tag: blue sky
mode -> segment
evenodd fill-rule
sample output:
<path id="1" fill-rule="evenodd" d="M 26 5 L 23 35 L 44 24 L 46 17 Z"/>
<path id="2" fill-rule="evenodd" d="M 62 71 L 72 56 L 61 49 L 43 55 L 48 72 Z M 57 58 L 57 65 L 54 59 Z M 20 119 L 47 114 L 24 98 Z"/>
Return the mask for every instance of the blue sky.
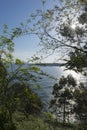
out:
<path id="1" fill-rule="evenodd" d="M 25 22 L 28 18 L 31 13 L 35 12 L 36 9 L 41 9 L 42 7 L 42 5 L 41 0 L 0 0 L 0 28 L 2 29 L 3 24 L 7 24 L 9 28 L 14 28 L 18 26 L 21 22 Z M 15 40 L 15 56 L 21 59 L 26 60 L 28 58 L 29 58 L 38 51 L 39 48 L 38 43 L 38 39 L 34 36 L 26 36 L 24 37 L 25 36 L 21 37 Z M 48 7 L 52 6 L 52 1 L 54 0 L 47 0 L 46 7 Z M 49 58 L 49 62 L 51 62 L 50 60 Z"/>
<path id="2" fill-rule="evenodd" d="M 27 19 L 30 13 L 31 13 L 35 11 L 35 9 L 41 8 L 42 7 L 41 2 L 41 0 L 0 0 L 0 17 L 1 17 L 0 21 L 0 25 L 4 25 L 2 24 L 5 23 L 11 26 L 12 27 L 16 26 L 17 25 L 21 22 Z"/>

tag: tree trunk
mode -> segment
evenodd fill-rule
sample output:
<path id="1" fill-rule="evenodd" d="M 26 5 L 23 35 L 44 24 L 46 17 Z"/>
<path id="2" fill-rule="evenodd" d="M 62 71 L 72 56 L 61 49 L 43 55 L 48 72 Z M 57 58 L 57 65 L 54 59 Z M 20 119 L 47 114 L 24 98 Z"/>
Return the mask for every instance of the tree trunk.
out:
<path id="1" fill-rule="evenodd" d="M 63 112 L 63 124 L 65 124 L 66 120 L 66 112 L 65 111 L 66 105 L 64 100 Z"/>

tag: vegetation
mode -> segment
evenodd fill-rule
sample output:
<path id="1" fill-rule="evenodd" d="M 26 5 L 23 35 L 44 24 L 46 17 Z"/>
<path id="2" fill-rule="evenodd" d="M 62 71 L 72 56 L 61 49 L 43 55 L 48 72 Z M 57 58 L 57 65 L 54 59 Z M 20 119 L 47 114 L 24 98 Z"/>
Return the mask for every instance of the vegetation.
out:
<path id="1" fill-rule="evenodd" d="M 58 61 L 61 60 L 65 63 L 65 65 L 66 69 L 75 70 L 73 71 L 79 72 L 85 75 L 86 77 L 87 73 L 87 44 L 86 40 L 87 32 L 87 4 L 86 0 L 78 0 L 74 1 L 70 0 L 63 1 L 65 0 L 60 0 L 60 3 L 62 4 L 56 3 L 55 2 L 55 6 L 53 8 L 45 10 L 45 4 L 46 4 L 44 0 L 42 1 L 43 5 L 43 10 L 37 10 L 36 13 L 31 15 L 31 21 L 35 20 L 36 22 L 37 23 L 33 25 L 32 29 L 28 30 L 28 33 L 31 33 L 31 31 L 39 37 L 40 41 L 40 45 L 44 48 L 41 49 L 44 50 L 45 54 L 46 54 L 45 57 L 46 57 L 55 53 L 58 55 Z M 53 90 L 54 98 L 57 98 L 51 102 L 54 103 L 56 107 L 56 111 L 58 109 L 58 105 L 62 104 L 61 105 L 63 109 L 62 114 L 63 112 L 63 120 L 64 124 L 66 121 L 66 117 L 65 112 L 66 114 L 66 109 L 65 109 L 69 104 L 68 100 L 72 100 L 73 97 L 75 101 L 75 107 L 73 110 L 80 122 L 82 126 L 82 128 L 77 128 L 80 129 L 85 129 L 87 128 L 85 126 L 87 122 L 86 121 L 87 106 L 86 101 L 87 103 L 87 96 L 84 101 L 83 97 L 83 93 L 86 97 L 87 85 L 86 83 L 83 88 L 84 89 L 80 88 L 84 85 L 80 84 L 78 91 L 75 87 L 75 92 L 72 96 L 72 90 L 70 93 L 69 88 L 72 84 L 68 84 L 71 82 L 66 82 L 66 78 L 64 78 L 64 83 L 62 80 L 62 87 L 59 86 L 61 86 L 60 82 L 61 80 L 60 78 L 59 84 L 54 86 Z M 42 60 L 44 56 L 41 55 Z M 63 93 L 62 91 L 61 93 L 63 87 L 64 88 Z M 36 58 L 37 61 L 40 58 Z M 80 110 L 77 112 L 78 108 Z M 67 89 L 65 87 L 66 87 L 67 85 Z M 69 108 L 68 106 L 67 110 Z M 73 26 L 74 24 L 74 28 Z"/>
<path id="2" fill-rule="evenodd" d="M 84 85 L 83 83 L 77 84 L 76 80 L 70 75 L 69 75 L 66 77 L 62 76 L 59 81 L 59 83 L 54 85 L 53 87 L 53 91 L 52 93 L 54 98 L 51 100 L 50 105 L 50 111 L 56 115 L 56 119 L 58 122 L 62 122 L 63 120 L 63 124 L 67 123 L 71 123 L 80 121 L 80 123 L 84 126 L 84 128 L 87 123 L 87 90 Z"/>
<path id="3" fill-rule="evenodd" d="M 31 114 L 27 120 L 23 115 L 23 114 L 16 113 L 14 116 L 15 122 L 18 130 L 27 130 L 25 129 L 30 130 L 45 130 L 43 129 L 48 130 L 63 130 L 64 129 L 68 130 L 72 130 L 74 129 L 70 126 L 68 126 L 64 128 L 60 122 L 60 124 L 56 124 L 56 122 L 52 123 L 53 122 L 49 123 L 51 122 L 48 123 L 46 119 L 45 121 L 43 117 L 33 116 Z M 24 120 L 21 120 L 22 119 Z"/>
<path id="4" fill-rule="evenodd" d="M 0 37 L 0 123 L 1 121 L 0 129 L 3 130 L 10 130 L 16 129 L 15 125 L 13 121 L 13 115 L 16 111 L 20 111 L 26 115 L 27 116 L 30 114 L 32 114 L 40 112 L 42 108 L 42 103 L 40 99 L 29 87 L 31 86 L 29 84 L 31 80 L 34 84 L 38 77 L 38 72 L 40 76 L 40 69 L 36 67 L 27 65 L 25 68 L 25 63 L 21 61 L 18 59 L 14 59 L 13 55 L 12 54 L 14 50 L 14 45 L 13 41 L 14 37 L 18 36 L 19 35 L 19 31 L 17 30 L 11 34 L 9 36 L 7 32 L 7 28 L 6 24 L 4 30 L 5 34 Z M 37 73 L 37 77 L 36 78 L 35 73 Z M 31 73 L 33 70 L 33 74 Z M 37 85 L 36 86 L 37 88 Z"/>
<path id="5" fill-rule="evenodd" d="M 87 128 L 87 86 L 81 83 L 77 84 L 74 78 L 70 74 L 66 77 L 61 77 L 58 84 L 54 84 L 53 91 L 54 98 L 51 102 L 51 107 L 53 107 L 53 113 L 56 113 L 57 119 L 53 118 L 51 113 L 46 113 L 46 119 L 40 117 L 36 116 L 40 112 L 42 108 L 42 104 L 40 99 L 30 88 L 30 82 L 35 83 L 36 87 L 37 86 L 35 81 L 38 79 L 41 73 L 40 69 L 36 67 L 32 67 L 28 65 L 25 68 L 25 63 L 19 59 L 14 59 L 13 55 L 14 47 L 14 38 L 27 34 L 31 34 L 31 33 L 35 34 L 39 37 L 40 41 L 40 45 L 43 46 L 42 50 L 45 50 L 45 54 L 49 55 L 54 53 L 54 52 L 58 53 L 58 58 L 65 62 L 66 69 L 74 70 L 74 71 L 82 73 L 86 76 L 87 72 L 87 41 L 86 37 L 87 33 L 87 2 L 84 0 L 78 0 L 74 1 L 70 0 L 60 0 L 61 6 L 57 3 L 52 9 L 45 10 L 45 0 L 42 1 L 43 6 L 43 10 L 37 10 L 35 14 L 31 14 L 30 20 L 28 22 L 35 20 L 36 23 L 31 26 L 31 28 L 28 27 L 24 28 L 23 22 L 19 28 L 14 28 L 9 34 L 7 25 L 4 25 L 3 35 L 0 36 L 0 129 L 3 130 L 23 130 L 27 129 L 34 130 L 52 129 L 54 130 L 59 129 L 59 130 L 63 129 L 70 130 L 74 129 L 79 130 L 86 130 Z M 72 114 L 75 114 L 75 118 L 80 122 L 75 125 L 70 124 L 70 118 Z M 43 55 L 39 58 L 37 57 L 33 57 L 33 61 L 43 59 Z M 75 23 L 76 28 L 72 28 L 72 25 Z M 63 58 L 59 57 L 60 50 Z M 60 121 L 61 117 L 63 122 L 62 124 Z M 35 75 L 37 72 L 38 76 Z"/>
<path id="6" fill-rule="evenodd" d="M 55 112 L 57 116 L 58 117 L 56 117 L 58 121 L 59 119 L 60 123 L 62 120 L 64 125 L 67 121 L 69 124 L 71 116 L 73 113 L 73 105 L 74 97 L 74 93 L 76 89 L 77 88 L 75 88 L 77 84 L 76 83 L 75 79 L 70 75 L 69 74 L 66 78 L 63 76 L 60 78 L 59 83 L 60 84 L 56 84 L 53 86 L 53 90 L 52 94 L 54 95 L 54 99 L 52 100 L 51 101 L 51 107 L 53 107 L 53 112 Z"/>
<path id="7" fill-rule="evenodd" d="M 23 28 L 25 27 L 21 26 L 22 33 L 25 34 L 29 34 L 33 33 L 37 35 L 38 36 L 40 40 L 40 44 L 42 48 L 42 53 L 46 52 L 45 53 L 44 55 L 42 54 L 40 58 L 40 52 L 39 55 L 39 59 L 38 57 L 34 58 L 33 56 L 34 60 L 43 59 L 43 58 L 53 54 L 53 53 L 57 53 L 55 54 L 58 55 L 58 61 L 63 60 L 66 62 L 66 66 L 68 69 L 72 69 L 76 71 L 80 71 L 82 68 L 87 65 L 87 54 L 86 35 L 86 29 L 87 31 L 86 21 L 87 5 L 85 0 L 84 1 L 80 0 L 73 1 L 71 0 L 60 0 L 56 2 L 54 2 L 54 6 L 51 8 L 45 9 L 46 0 L 42 0 L 43 8 L 42 10 L 37 10 L 34 15 L 34 13 L 31 14 L 28 21 L 27 28 L 29 28 L 30 29 L 24 30 Z M 74 62 L 72 59 L 71 61 L 71 54 L 73 59 L 74 57 Z M 30 20 L 32 22 L 30 24 Z M 80 62 L 80 66 L 78 66 L 79 64 Z M 30 27 L 31 24 L 33 25 Z M 75 26 L 75 28 L 72 27 Z M 67 61 L 65 60 L 66 58 L 67 60 Z M 85 65 L 84 64 L 85 62 Z"/>
<path id="8" fill-rule="evenodd" d="M 83 88 L 85 89 L 81 91 L 79 89 L 75 94 L 75 99 L 76 103 L 74 107 L 74 110 L 76 114 L 77 119 L 81 121 L 82 124 L 87 124 L 87 89 Z"/>

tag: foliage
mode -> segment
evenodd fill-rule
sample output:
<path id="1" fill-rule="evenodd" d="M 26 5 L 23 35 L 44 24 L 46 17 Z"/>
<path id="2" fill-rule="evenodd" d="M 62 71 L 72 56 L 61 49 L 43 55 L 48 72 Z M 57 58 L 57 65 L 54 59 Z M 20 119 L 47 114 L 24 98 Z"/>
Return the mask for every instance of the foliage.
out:
<path id="1" fill-rule="evenodd" d="M 14 117 L 17 128 L 17 130 L 27 130 L 25 129 L 30 130 L 63 130 L 64 129 L 69 130 L 73 130 L 73 124 L 72 127 L 67 126 L 65 127 L 64 128 L 62 123 L 60 124 L 59 122 L 52 124 L 54 123 L 50 123 L 50 124 L 46 121 L 43 120 L 45 119 L 41 116 L 42 117 L 34 116 L 30 115 L 28 119 L 24 118 L 24 115 L 19 113 L 15 113 Z M 22 119 L 24 120 L 21 120 Z"/>
<path id="2" fill-rule="evenodd" d="M 45 51 L 45 57 L 46 57 L 52 54 L 56 53 L 57 58 L 58 56 L 58 61 L 61 60 L 65 62 L 64 66 L 65 64 L 66 69 L 70 69 L 76 71 L 76 72 L 80 72 L 86 75 L 87 71 L 87 1 L 85 0 L 62 0 L 55 2 L 54 1 L 54 6 L 51 8 L 49 8 L 45 9 L 46 0 L 44 4 L 44 2 L 42 2 L 43 6 L 43 9 L 41 10 L 37 10 L 36 13 L 31 15 L 29 20 L 33 22 L 31 23 L 35 23 L 30 27 L 29 25 L 31 25 L 29 22 L 28 27 L 27 33 L 26 34 L 34 33 L 35 34 L 39 37 L 40 41 L 40 44 L 42 48 L 42 53 L 41 55 L 43 60 L 43 54 Z M 58 85 L 54 87 L 55 93 L 54 95 L 55 97 L 59 96 L 63 98 L 61 103 L 65 104 L 64 103 L 63 99 L 65 98 L 64 95 L 65 94 L 69 92 L 67 90 L 63 92 L 66 92 L 60 95 L 59 94 L 59 90 L 61 90 L 60 85 L 59 83 Z M 80 105 L 82 104 L 78 104 L 79 99 L 80 97 L 83 103 L 83 104 L 81 108 L 81 113 L 84 115 L 87 113 L 82 113 L 83 109 L 84 105 L 85 107 L 84 109 L 87 109 L 84 100 L 82 96 L 84 94 L 79 94 L 81 95 L 77 95 L 76 100 L 76 104 L 78 109 L 80 109 Z M 56 101 L 56 99 L 52 101 L 52 103 L 56 104 L 57 99 Z M 65 79 L 62 83 L 66 83 Z M 79 118 L 79 115 L 80 114 L 76 113 L 78 116 Z M 74 27 L 74 29 L 72 25 L 76 26 Z M 66 99 L 68 98 L 67 96 Z"/>
<path id="3" fill-rule="evenodd" d="M 67 61 L 66 65 L 65 65 L 67 69 L 69 69 L 73 70 L 77 72 L 82 72 L 84 67 L 85 69 L 87 65 L 87 56 L 82 52 L 78 50 L 73 51 L 75 52 L 70 52 L 69 54 L 69 58 L 71 59 L 67 60 L 65 61 Z"/>
<path id="4" fill-rule="evenodd" d="M 39 74 L 40 76 L 40 69 L 39 69 L 36 67 L 31 67 L 27 64 L 26 64 L 22 61 L 20 59 L 16 59 L 13 57 L 14 45 L 14 41 L 13 43 L 14 38 L 19 37 L 21 33 L 19 29 L 18 28 L 14 29 L 11 33 L 8 32 L 8 28 L 5 24 L 4 29 L 4 33 L 1 37 L 0 35 L 0 119 L 2 123 L 2 126 L 0 126 L 1 127 L 3 127 L 2 129 L 4 130 L 5 124 L 8 130 L 13 129 L 12 126 L 13 126 L 15 130 L 15 127 L 13 121 L 13 113 L 23 107 L 22 113 L 23 112 L 25 112 L 27 116 L 28 113 L 36 113 L 41 110 L 42 106 L 42 104 L 40 98 L 32 91 L 27 87 L 30 87 L 30 82 L 36 83 L 36 79 L 37 81 Z M 36 74 L 38 75 L 35 75 Z"/>
<path id="5" fill-rule="evenodd" d="M 9 122 L 9 117 L 7 116 L 6 118 L 5 113 L 0 112 L 0 130 L 16 130 L 16 127 L 14 123 Z"/>
<path id="6" fill-rule="evenodd" d="M 10 123 L 11 127 L 13 123 L 12 116 L 13 118 L 13 113 L 16 109 L 16 106 L 15 109 L 12 107 L 19 104 L 17 103 L 22 103 L 23 99 L 19 102 L 20 96 L 17 95 L 16 99 L 14 98 L 15 94 L 9 95 L 11 88 L 15 86 L 15 81 L 19 87 L 20 82 L 23 86 L 23 84 L 29 84 L 29 81 L 35 82 L 38 77 L 34 74 L 41 72 L 36 68 L 38 67 L 33 67 L 27 66 L 27 69 L 25 69 L 23 61 L 22 63 L 19 59 L 14 60 L 14 58 L 12 54 L 14 50 L 14 41 L 13 43 L 14 38 L 22 35 L 29 34 L 35 34 L 39 37 L 40 41 L 40 45 L 44 48 L 42 48 L 47 56 L 54 53 L 55 52 L 59 54 L 60 50 L 62 55 L 62 61 L 63 59 L 66 63 L 66 68 L 75 70 L 75 71 L 79 72 L 83 72 L 85 66 L 86 68 L 87 64 L 87 43 L 86 39 L 87 33 L 87 5 L 85 0 L 78 0 L 74 1 L 70 0 L 60 0 L 60 4 L 55 2 L 55 6 L 51 9 L 49 9 L 45 10 L 45 6 L 46 2 L 44 1 L 42 2 L 43 6 L 43 10 L 37 10 L 35 14 L 31 14 L 30 18 L 27 22 L 25 26 L 21 23 L 20 27 L 16 28 L 14 28 L 9 34 L 8 30 L 8 26 L 4 25 L 4 35 L 0 36 L 0 110 L 1 114 L 0 118 L 2 118 L 4 121 L 8 119 Z M 72 89 L 69 88 L 69 85 L 73 87 L 70 88 L 72 88 L 76 85 L 73 79 L 74 78 L 69 77 L 65 78 L 66 77 L 62 77 L 62 79 L 60 79 L 59 84 L 54 87 L 54 96 L 56 99 L 52 101 L 52 104 L 54 104 L 58 101 L 59 101 L 56 105 L 64 106 L 64 108 L 62 112 L 63 114 L 63 121 L 66 122 L 66 107 L 71 104 L 70 103 L 69 101 L 73 99 L 72 93 Z M 83 109 L 85 113 L 86 108 L 87 108 L 84 102 L 83 95 L 84 93 L 86 97 L 86 92 L 82 92 L 78 95 L 77 93 L 76 100 L 76 108 L 75 110 L 79 109 L 81 104 L 80 103 L 78 99 L 78 97 L 83 104 L 78 114 L 76 110 L 76 113 L 79 118 L 80 116 L 80 111 L 81 113 L 81 121 L 83 121 L 82 119 L 84 114 Z M 20 93 L 23 94 L 27 93 L 25 97 L 30 95 L 27 95 L 28 91 L 24 89 L 24 93 Z M 73 24 L 75 23 L 77 27 L 73 30 L 72 25 Z M 33 58 L 37 59 L 41 59 L 40 58 L 36 57 Z M 31 97 L 33 97 L 34 96 L 32 92 Z M 5 117 L 4 120 L 3 117 L 3 112 Z M 14 68 L 13 64 L 17 65 Z M 35 103 L 35 101 L 33 98 L 33 103 Z M 33 20 L 32 25 L 31 24 L 31 20 L 32 22 Z M 33 74 L 31 73 L 32 71 L 33 69 Z M 71 108 L 69 107 L 68 111 Z M 58 54 L 58 58 L 60 58 L 59 56 Z M 43 56 L 41 57 L 43 60 Z M 35 108 L 37 107 L 36 105 Z"/>
<path id="7" fill-rule="evenodd" d="M 13 101 L 12 107 L 13 105 L 13 111 L 15 112 L 17 110 L 21 112 L 25 113 L 26 116 L 28 116 L 28 114 L 36 114 L 40 112 L 42 108 L 42 103 L 40 99 L 37 94 L 36 94 L 29 88 L 30 87 L 24 84 L 16 83 L 12 85 L 12 87 L 8 89 L 8 97 L 9 99 L 7 100 L 10 100 L 11 97 Z"/>
<path id="8" fill-rule="evenodd" d="M 71 69 L 79 71 L 83 71 L 84 66 L 84 62 L 86 67 L 87 65 L 87 47 L 86 43 L 87 27 L 86 22 L 87 22 L 86 18 L 87 10 L 87 4 L 85 0 L 78 0 L 74 1 L 70 0 L 61 0 L 59 1 L 52 1 L 54 2 L 52 8 L 48 7 L 47 9 L 45 8 L 46 2 L 42 2 L 43 6 L 43 8 L 41 11 L 40 9 L 36 10 L 36 12 L 31 14 L 27 22 L 27 27 L 25 30 L 24 26 L 20 26 L 21 30 L 22 30 L 22 34 L 35 34 L 39 37 L 40 41 L 40 43 L 39 43 L 42 48 L 41 58 L 37 58 L 40 57 L 40 52 L 36 59 L 43 59 L 43 58 L 53 54 L 56 53 L 58 60 L 62 60 L 63 61 L 68 65 L 65 66 L 69 69 Z M 76 55 L 73 55 L 73 60 L 75 61 L 72 61 L 71 54 L 72 53 Z M 76 60 L 77 56 L 77 53 L 81 55 L 79 56 L 78 54 L 78 60 Z M 80 66 L 81 67 L 78 67 L 79 63 L 81 63 Z M 75 25 L 75 28 L 72 27 L 72 25 Z M 85 58 L 84 59 L 84 60 L 81 59 Z M 44 52 L 44 56 L 43 54 Z M 65 60 L 66 59 L 68 60 Z"/>
<path id="9" fill-rule="evenodd" d="M 76 114 L 77 119 L 83 124 L 85 124 L 83 125 L 87 124 L 87 89 L 83 88 L 85 89 L 82 91 L 77 91 L 75 94 L 75 99 L 76 103 L 74 107 L 74 110 Z"/>
<path id="10" fill-rule="evenodd" d="M 54 114 L 56 119 L 58 120 L 56 121 L 63 121 L 63 124 L 70 122 L 72 123 L 72 118 L 76 120 L 78 122 L 82 124 L 80 124 L 81 126 L 81 130 L 83 125 L 84 126 L 83 128 L 85 129 L 87 122 L 87 90 L 86 86 L 82 83 L 77 84 L 76 80 L 70 75 L 69 75 L 66 77 L 62 76 L 59 81 L 57 85 L 56 83 L 53 87 L 53 90 L 52 95 L 53 93 L 53 98 L 50 103 L 50 109 L 53 114 Z M 80 128 L 79 126 L 78 130 Z"/>
<path id="11" fill-rule="evenodd" d="M 77 84 L 76 83 L 75 79 L 70 75 L 69 74 L 66 78 L 63 76 L 60 78 L 59 83 L 54 85 L 53 87 L 53 91 L 52 93 L 54 97 L 51 101 L 51 103 L 50 107 L 52 107 L 52 110 L 54 114 L 56 114 L 57 117 L 56 118 L 61 121 L 62 119 L 63 123 L 69 122 L 70 118 L 69 120 L 69 115 L 72 114 L 73 105 L 72 103 L 74 99 L 74 95 L 73 95 L 76 88 L 75 88 Z"/>

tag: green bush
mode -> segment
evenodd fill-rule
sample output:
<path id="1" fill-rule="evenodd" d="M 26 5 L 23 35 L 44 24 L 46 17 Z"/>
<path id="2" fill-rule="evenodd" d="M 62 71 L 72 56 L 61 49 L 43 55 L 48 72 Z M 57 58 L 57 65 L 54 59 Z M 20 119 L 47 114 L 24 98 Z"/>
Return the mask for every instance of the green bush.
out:
<path id="1" fill-rule="evenodd" d="M 2 130 L 17 130 L 17 129 L 14 123 L 10 124 L 12 123 L 9 123 L 5 124 L 5 129 Z"/>
<path id="2" fill-rule="evenodd" d="M 0 113 L 0 130 L 16 130 L 16 128 L 15 124 L 9 121 L 9 118 L 6 113 Z"/>
<path id="3" fill-rule="evenodd" d="M 43 105 L 42 106 L 42 102 L 39 96 L 29 88 L 30 87 L 25 84 L 16 83 L 14 84 L 13 85 L 8 91 L 8 96 L 11 97 L 10 99 L 12 98 L 14 105 L 13 109 L 15 109 L 12 111 L 20 111 L 27 114 L 39 114 L 42 109 Z"/>
<path id="4" fill-rule="evenodd" d="M 87 124 L 79 124 L 78 126 L 78 130 L 87 130 Z"/>

